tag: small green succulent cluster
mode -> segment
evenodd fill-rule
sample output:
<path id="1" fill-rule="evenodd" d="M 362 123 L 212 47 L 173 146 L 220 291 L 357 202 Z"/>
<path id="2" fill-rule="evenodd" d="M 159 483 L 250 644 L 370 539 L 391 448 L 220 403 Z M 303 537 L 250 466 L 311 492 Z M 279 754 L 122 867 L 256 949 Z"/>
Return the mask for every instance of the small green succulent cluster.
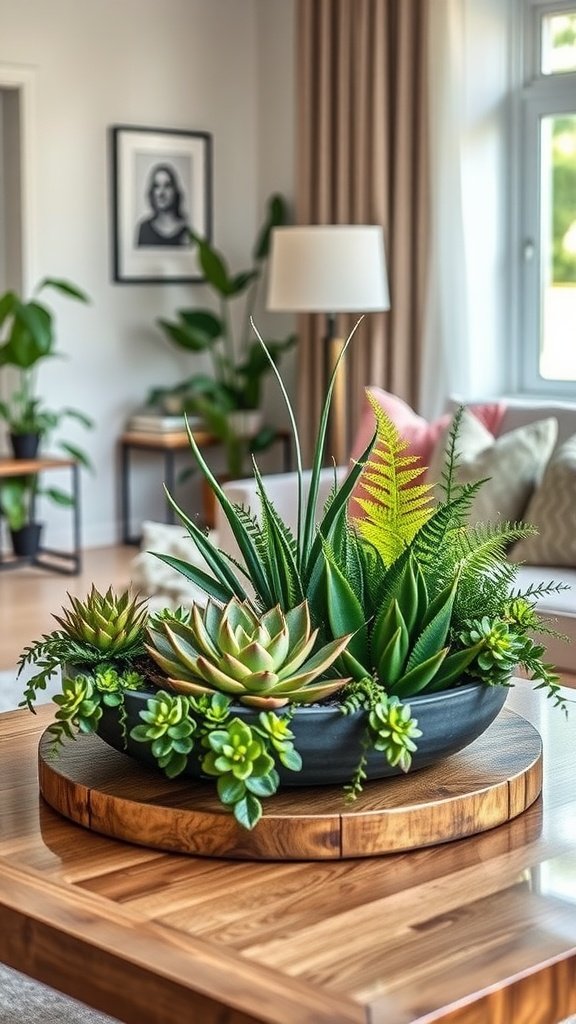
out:
<path id="1" fill-rule="evenodd" d="M 55 695 L 53 699 L 58 708 L 55 719 L 47 731 L 53 738 L 52 753 L 56 752 L 65 738 L 74 739 L 77 732 L 84 733 L 95 732 L 103 712 L 103 706 L 117 708 L 119 713 L 119 723 L 126 740 L 124 697 L 126 691 L 140 689 L 144 683 L 144 678 L 139 672 L 127 670 L 120 672 L 114 667 L 102 665 L 90 673 L 71 672 L 63 677 L 61 693 Z"/>
<path id="2" fill-rule="evenodd" d="M 347 678 L 336 678 L 317 683 L 318 677 L 325 673 L 346 647 L 351 636 L 344 635 L 319 648 L 316 643 L 319 630 L 311 628 L 308 604 L 304 602 L 284 614 L 278 605 L 259 616 L 247 603 L 232 597 L 223 609 L 209 599 L 204 610 L 193 604 L 188 622 L 174 617 L 155 618 L 149 625 L 147 652 L 166 675 L 169 688 L 192 695 L 220 692 L 233 696 L 239 703 L 260 708 L 279 708 L 289 703 L 300 704 L 316 702 L 333 694 L 345 685 Z"/>
<path id="3" fill-rule="evenodd" d="M 32 710 L 39 690 L 44 690 L 49 679 L 61 666 L 100 667 L 108 665 L 125 672 L 144 651 L 145 627 L 148 617 L 146 605 L 127 590 L 117 595 L 110 587 L 104 595 L 93 586 L 84 601 L 69 595 L 70 607 L 62 609 L 62 615 L 53 615 L 60 627 L 49 634 L 45 634 L 23 651 L 18 664 L 18 675 L 29 664 L 34 664 L 38 670 L 27 683 L 22 704 Z"/>
<path id="4" fill-rule="evenodd" d="M 279 784 L 276 761 L 293 771 L 300 771 L 301 759 L 294 747 L 288 716 L 280 718 L 272 711 L 260 711 L 257 724 L 247 724 L 231 714 L 231 699 L 219 692 L 195 698 L 161 691 L 147 702 L 147 708 L 139 712 L 144 724 L 134 727 L 130 734 L 132 739 L 148 744 L 159 766 L 171 779 L 184 771 L 190 755 L 200 749 L 202 772 L 217 779 L 217 794 L 223 805 L 232 810 L 237 821 L 245 828 L 252 829 L 262 817 L 261 799 L 274 794 Z"/>

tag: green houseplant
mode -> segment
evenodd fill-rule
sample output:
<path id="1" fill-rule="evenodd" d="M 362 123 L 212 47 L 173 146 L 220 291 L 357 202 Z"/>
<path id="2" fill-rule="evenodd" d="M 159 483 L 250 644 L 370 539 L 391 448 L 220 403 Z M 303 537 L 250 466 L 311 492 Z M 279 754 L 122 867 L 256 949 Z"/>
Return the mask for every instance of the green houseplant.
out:
<path id="1" fill-rule="evenodd" d="M 149 396 L 149 404 L 200 415 L 210 431 L 222 441 L 226 456 L 226 471 L 229 477 L 236 478 L 244 475 L 247 451 L 259 452 L 267 448 L 277 434 L 271 426 L 260 426 L 263 381 L 271 369 L 270 360 L 251 333 L 250 322 L 269 252 L 272 229 L 287 222 L 287 206 L 282 196 L 275 194 L 268 201 L 265 219 L 259 231 L 253 250 L 250 269 L 233 273 L 224 255 L 207 241 L 192 233 L 192 238 L 197 247 L 201 269 L 218 305 L 218 309 L 179 309 L 174 320 L 160 319 L 158 323 L 167 339 L 181 349 L 193 354 L 208 353 L 213 374 L 194 374 L 172 389 L 155 389 Z M 280 341 L 267 340 L 268 353 L 275 363 L 295 342 L 295 335 Z"/>
<path id="2" fill-rule="evenodd" d="M 192 452 L 226 515 L 243 557 L 242 565 L 228 558 L 173 501 L 174 507 L 210 570 L 160 553 L 159 557 L 204 589 L 208 603 L 146 617 L 142 608 L 131 596 L 93 593 L 57 618 L 60 627 L 23 651 L 20 668 L 34 661 L 40 668 L 27 685 L 23 703 L 31 707 L 53 670 L 66 665 L 53 734 L 55 747 L 79 731 L 98 731 L 109 743 L 160 767 L 170 778 L 185 773 L 215 780 L 219 798 L 243 827 L 254 828 L 262 813 L 262 802 L 283 784 L 344 781 L 347 798 L 353 800 L 368 780 L 425 766 L 467 745 L 487 727 L 503 705 L 514 668 L 520 664 L 557 705 L 564 706 L 555 673 L 534 633 L 548 631 L 533 607 L 539 593 L 561 588 L 552 583 L 519 594 L 512 586 L 517 567 L 505 559 L 507 543 L 534 530 L 526 524 L 468 525 L 471 501 L 481 484 L 455 485 L 457 420 L 450 437 L 443 501 L 433 504 L 430 486 L 417 482 L 421 472 L 392 423 L 378 408 L 376 437 L 342 484 L 335 487 L 318 524 L 314 514 L 335 370 L 321 418 L 308 495 L 304 497 L 298 430 L 279 373 L 275 370 L 292 421 L 298 468 L 298 526 L 295 534 L 284 524 L 267 496 L 265 481 L 255 469 L 261 504 L 260 517 L 231 504 L 189 433 Z M 353 520 L 348 511 L 348 499 L 363 474 L 365 518 Z"/>
<path id="3" fill-rule="evenodd" d="M 37 474 L 10 477 L 3 480 L 0 486 L 0 511 L 5 518 L 10 532 L 14 554 L 18 556 L 34 556 L 39 549 L 42 525 L 35 517 L 36 498 L 43 496 L 61 506 L 69 507 L 74 504 L 73 496 L 57 487 L 44 487 L 40 486 Z"/>
<path id="4" fill-rule="evenodd" d="M 0 368 L 11 367 L 17 378 L 16 384 L 8 400 L 0 402 L 0 417 L 6 422 L 16 457 L 34 458 L 40 442 L 58 428 L 64 419 L 73 418 L 86 427 L 92 426 L 91 420 L 81 411 L 67 407 L 57 411 L 46 408 L 37 392 L 37 368 L 45 360 L 57 356 L 53 313 L 38 297 L 41 292 L 49 288 L 77 301 L 88 302 L 87 294 L 68 281 L 46 278 L 39 283 L 32 298 L 25 301 L 13 291 L 7 291 L 0 298 Z M 68 442 L 61 440 L 56 443 L 63 451 L 83 464 L 88 466 L 88 459 L 84 452 Z"/>

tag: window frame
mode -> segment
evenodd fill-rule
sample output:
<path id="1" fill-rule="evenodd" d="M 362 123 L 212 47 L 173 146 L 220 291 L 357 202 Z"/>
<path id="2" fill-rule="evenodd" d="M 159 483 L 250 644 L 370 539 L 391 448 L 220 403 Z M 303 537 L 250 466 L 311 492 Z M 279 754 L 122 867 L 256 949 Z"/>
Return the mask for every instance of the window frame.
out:
<path id="1" fill-rule="evenodd" d="M 513 229 L 516 240 L 514 250 L 518 255 L 517 274 L 516 359 L 515 374 L 517 390 L 524 393 L 574 398 L 576 381 L 547 380 L 539 373 L 541 318 L 541 206 L 540 197 L 541 141 L 541 122 L 543 117 L 566 114 L 576 114 L 576 70 L 545 75 L 541 70 L 542 20 L 545 15 L 576 12 L 576 0 L 522 0 L 521 9 L 524 26 L 522 51 L 520 57 L 520 82 L 517 121 L 519 125 L 517 152 L 516 194 L 518 198 L 517 223 Z M 528 256 L 530 245 L 533 255 Z"/>

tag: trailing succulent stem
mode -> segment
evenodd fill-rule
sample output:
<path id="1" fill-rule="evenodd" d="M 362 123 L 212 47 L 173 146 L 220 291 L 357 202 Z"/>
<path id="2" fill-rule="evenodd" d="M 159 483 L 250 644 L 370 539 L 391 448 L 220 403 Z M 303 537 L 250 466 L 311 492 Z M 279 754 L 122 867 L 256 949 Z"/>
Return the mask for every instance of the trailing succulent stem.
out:
<path id="1" fill-rule="evenodd" d="M 351 685 L 341 706 L 342 714 L 349 714 L 362 709 L 367 712 L 367 724 L 361 746 L 360 757 L 350 784 L 345 786 L 346 798 L 348 802 L 354 801 L 362 790 L 366 775 L 366 768 L 368 753 L 371 749 L 382 752 L 388 764 L 392 767 L 400 767 L 403 772 L 408 772 L 411 766 L 412 756 L 416 749 L 415 740 L 422 735 L 417 719 L 412 717 L 410 706 L 402 703 L 397 696 L 388 696 L 383 686 L 372 679 L 366 678 Z"/>

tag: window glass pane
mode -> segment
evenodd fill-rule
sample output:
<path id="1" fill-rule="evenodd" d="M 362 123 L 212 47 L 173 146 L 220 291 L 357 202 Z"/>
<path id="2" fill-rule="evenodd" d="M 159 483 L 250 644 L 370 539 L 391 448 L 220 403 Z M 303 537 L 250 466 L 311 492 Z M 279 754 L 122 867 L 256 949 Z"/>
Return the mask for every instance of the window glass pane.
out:
<path id="1" fill-rule="evenodd" d="M 542 73 L 546 75 L 576 71 L 576 6 L 574 12 L 566 13 L 545 15 L 542 19 Z"/>
<path id="2" fill-rule="evenodd" d="M 541 321 L 540 375 L 549 380 L 576 380 L 576 113 L 543 117 L 541 132 Z"/>

